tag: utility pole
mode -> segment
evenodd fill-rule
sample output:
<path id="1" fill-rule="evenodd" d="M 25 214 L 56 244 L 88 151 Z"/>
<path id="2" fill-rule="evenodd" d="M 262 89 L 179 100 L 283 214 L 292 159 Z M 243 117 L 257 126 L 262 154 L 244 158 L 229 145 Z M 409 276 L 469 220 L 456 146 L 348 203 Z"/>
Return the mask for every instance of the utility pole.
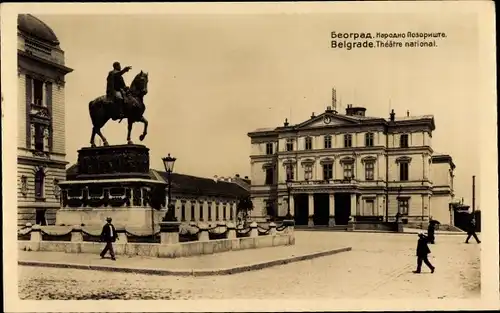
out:
<path id="1" fill-rule="evenodd" d="M 472 211 L 474 214 L 475 210 L 475 175 L 473 175 L 472 178 Z"/>

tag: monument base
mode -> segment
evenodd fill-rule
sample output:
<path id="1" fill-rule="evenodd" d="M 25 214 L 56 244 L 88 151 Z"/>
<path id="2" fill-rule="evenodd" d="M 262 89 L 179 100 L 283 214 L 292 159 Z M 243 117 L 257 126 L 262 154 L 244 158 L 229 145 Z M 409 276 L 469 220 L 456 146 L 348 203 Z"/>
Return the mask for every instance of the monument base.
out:
<path id="1" fill-rule="evenodd" d="M 162 220 L 166 213 L 166 209 L 159 210 L 155 210 L 150 207 L 134 207 L 132 208 L 70 208 L 60 209 L 56 214 L 56 225 L 79 225 L 83 224 L 87 226 L 90 225 L 103 225 L 106 221 L 106 217 L 111 217 L 112 221 L 115 226 L 119 225 L 144 228 L 145 229 L 151 228 L 152 223 L 157 226 Z M 153 211 L 153 219 L 151 214 Z"/>
<path id="2" fill-rule="evenodd" d="M 119 145 L 90 148 L 82 148 L 79 153 L 77 172 L 68 175 L 68 180 L 60 183 L 62 208 L 56 213 L 56 225 L 102 225 L 108 217 L 112 217 L 114 225 L 151 228 L 152 223 L 158 225 L 165 214 L 166 183 L 150 175 L 149 168 L 149 149 L 141 145 Z"/>

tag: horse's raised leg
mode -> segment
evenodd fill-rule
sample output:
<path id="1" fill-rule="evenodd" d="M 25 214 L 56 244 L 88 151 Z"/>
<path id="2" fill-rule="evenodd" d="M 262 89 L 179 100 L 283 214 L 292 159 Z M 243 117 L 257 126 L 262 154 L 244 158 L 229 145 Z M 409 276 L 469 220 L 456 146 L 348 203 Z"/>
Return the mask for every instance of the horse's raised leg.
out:
<path id="1" fill-rule="evenodd" d="M 143 117 L 141 117 L 140 122 L 144 123 L 143 133 L 142 133 L 139 138 L 141 142 L 142 141 L 143 141 L 145 137 L 147 134 L 148 123 L 147 119 L 146 119 Z"/>
<path id="2" fill-rule="evenodd" d="M 133 144 L 133 142 L 131 140 L 131 134 L 133 123 L 134 122 L 129 119 L 128 120 L 128 125 L 127 142 L 129 144 Z"/>

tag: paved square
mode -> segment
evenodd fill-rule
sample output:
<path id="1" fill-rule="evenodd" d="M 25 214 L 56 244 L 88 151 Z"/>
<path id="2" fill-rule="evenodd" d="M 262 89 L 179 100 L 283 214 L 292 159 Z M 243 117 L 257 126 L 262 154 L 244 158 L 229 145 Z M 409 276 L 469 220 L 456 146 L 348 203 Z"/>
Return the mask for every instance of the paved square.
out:
<path id="1" fill-rule="evenodd" d="M 446 298 L 474 298 L 480 296 L 480 246 L 474 243 L 464 244 L 465 237 L 457 235 L 438 235 L 436 245 L 430 245 L 431 252 L 430 260 L 436 267 L 436 272 L 432 275 L 424 265 L 422 274 L 413 274 L 416 264 L 415 250 L 418 236 L 407 234 L 328 232 L 317 231 L 296 231 L 296 251 L 310 250 L 312 246 L 327 248 L 334 246 L 352 246 L 352 251 L 305 261 L 254 271 L 226 276 L 194 277 L 153 276 L 149 275 L 81 270 L 32 267 L 19 266 L 19 294 L 22 299 L 210 299 L 227 299 L 250 298 L 268 299 L 351 298 L 376 298 L 380 299 L 411 298 L 441 299 Z M 233 262 L 237 264 L 245 262 L 234 257 Z M 226 257 L 233 257 L 230 251 Z"/>

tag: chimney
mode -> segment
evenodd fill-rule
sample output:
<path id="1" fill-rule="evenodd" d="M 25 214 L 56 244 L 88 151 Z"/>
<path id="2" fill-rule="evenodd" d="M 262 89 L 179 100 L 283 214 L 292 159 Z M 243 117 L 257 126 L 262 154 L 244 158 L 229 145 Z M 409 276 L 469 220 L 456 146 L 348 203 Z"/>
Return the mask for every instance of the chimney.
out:
<path id="1" fill-rule="evenodd" d="M 410 115 L 410 111 L 408 109 L 407 111 L 407 117 L 411 116 Z"/>
<path id="2" fill-rule="evenodd" d="M 314 118 L 315 117 L 315 113 L 313 112 L 312 111 L 311 118 Z"/>
<path id="3" fill-rule="evenodd" d="M 289 123 L 288 124 L 288 120 L 286 117 L 284 124 L 285 127 L 288 127 Z"/>
<path id="4" fill-rule="evenodd" d="M 392 121 L 392 123 L 395 119 L 395 115 L 394 110 L 393 108 L 390 114 L 390 121 Z"/>
<path id="5" fill-rule="evenodd" d="M 241 176 L 238 174 L 236 174 L 235 177 L 239 178 Z"/>
<path id="6" fill-rule="evenodd" d="M 248 179 L 248 176 L 244 176 L 245 179 Z"/>

